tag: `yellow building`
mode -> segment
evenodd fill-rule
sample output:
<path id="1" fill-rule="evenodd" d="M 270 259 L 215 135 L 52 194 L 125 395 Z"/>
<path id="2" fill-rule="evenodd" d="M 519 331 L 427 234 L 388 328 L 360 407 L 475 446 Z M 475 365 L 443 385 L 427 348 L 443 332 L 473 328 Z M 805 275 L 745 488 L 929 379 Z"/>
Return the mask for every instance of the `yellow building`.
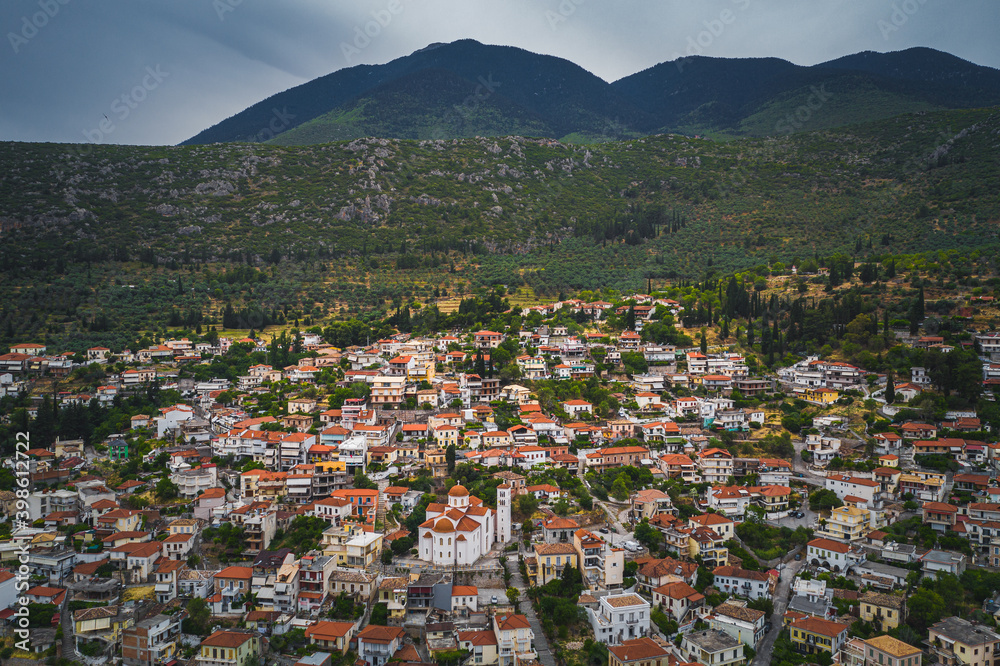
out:
<path id="1" fill-rule="evenodd" d="M 831 538 L 847 542 L 863 539 L 870 530 L 870 514 L 867 510 L 849 506 L 842 506 L 832 510 L 823 532 Z"/>
<path id="2" fill-rule="evenodd" d="M 534 581 L 536 586 L 544 585 L 552 580 L 560 578 L 565 567 L 571 565 L 579 570 L 579 565 L 577 551 L 572 543 L 554 543 L 552 544 L 538 544 L 534 545 L 536 565 L 533 572 Z"/>
<path id="3" fill-rule="evenodd" d="M 120 607 L 116 605 L 87 608 L 78 610 L 73 614 L 74 624 L 74 632 L 79 643 L 87 642 L 89 638 L 98 638 L 112 643 L 117 642 L 123 632 L 134 624 L 134 617 L 131 613 L 127 614 L 121 611 Z"/>
<path id="4" fill-rule="evenodd" d="M 839 398 L 839 394 L 837 390 L 826 388 L 807 388 L 804 393 L 805 399 L 814 402 L 821 404 L 832 404 Z"/>
<path id="5" fill-rule="evenodd" d="M 872 592 L 867 592 L 860 597 L 860 619 L 874 625 L 877 631 L 886 631 L 898 627 L 905 619 L 905 598 L 901 595 L 894 595 Z"/>
<path id="6" fill-rule="evenodd" d="M 335 558 L 337 566 L 358 569 L 364 569 L 377 562 L 381 552 L 383 537 L 382 533 L 365 532 L 360 525 L 332 526 L 323 532 L 321 544 L 325 555 Z"/>
<path id="7" fill-rule="evenodd" d="M 379 585 L 378 597 L 377 603 L 386 603 L 390 619 L 403 619 L 406 615 L 407 593 L 409 578 L 405 577 L 391 578 L 384 579 Z"/>
<path id="8" fill-rule="evenodd" d="M 260 639 L 255 634 L 228 630 L 218 630 L 202 641 L 197 659 L 198 666 L 241 666 L 250 658 L 254 658 L 260 654 Z"/>
<path id="9" fill-rule="evenodd" d="M 459 440 L 459 431 L 457 427 L 450 425 L 442 425 L 435 429 L 434 434 L 435 444 L 441 449 L 445 449 L 449 446 L 458 446 Z"/>
<path id="10" fill-rule="evenodd" d="M 811 616 L 807 616 L 792 622 L 788 625 L 793 646 L 797 651 L 809 654 L 824 652 L 835 654 L 842 648 L 847 638 L 849 626 Z"/>

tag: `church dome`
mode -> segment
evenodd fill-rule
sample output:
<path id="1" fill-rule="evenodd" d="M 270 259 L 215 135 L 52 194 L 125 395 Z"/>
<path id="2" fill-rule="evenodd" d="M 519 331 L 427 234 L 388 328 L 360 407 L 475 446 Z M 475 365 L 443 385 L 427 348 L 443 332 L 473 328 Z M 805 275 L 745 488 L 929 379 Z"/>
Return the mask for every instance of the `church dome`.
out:
<path id="1" fill-rule="evenodd" d="M 438 533 L 448 533 L 454 531 L 454 527 L 450 520 L 446 518 L 441 518 L 434 524 L 433 530 Z"/>
<path id="2" fill-rule="evenodd" d="M 456 485 L 448 493 L 450 497 L 465 497 L 469 495 L 468 490 L 464 486 L 460 485 Z"/>

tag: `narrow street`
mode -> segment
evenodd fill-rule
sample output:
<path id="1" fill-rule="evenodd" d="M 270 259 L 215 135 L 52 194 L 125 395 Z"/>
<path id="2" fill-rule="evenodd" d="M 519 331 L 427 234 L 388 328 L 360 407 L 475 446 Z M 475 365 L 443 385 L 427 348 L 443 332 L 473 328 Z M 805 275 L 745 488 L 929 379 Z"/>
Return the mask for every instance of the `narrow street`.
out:
<path id="1" fill-rule="evenodd" d="M 751 663 L 755 666 L 762 666 L 770 663 L 774 644 L 782 629 L 782 620 L 790 598 L 791 586 L 792 582 L 805 563 L 805 559 L 798 561 L 791 561 L 781 571 L 781 575 L 776 587 L 773 599 L 774 613 L 770 619 L 772 628 L 763 638 L 758 646 L 756 656 Z"/>
<path id="2" fill-rule="evenodd" d="M 516 560 L 511 559 L 507 562 L 511 569 L 511 587 L 521 591 L 522 595 L 520 599 L 522 613 L 526 616 L 534 635 L 534 644 L 540 663 L 544 666 L 557 666 L 551 651 L 547 639 L 537 618 L 531 601 L 526 595 L 528 587 L 522 576 Z"/>

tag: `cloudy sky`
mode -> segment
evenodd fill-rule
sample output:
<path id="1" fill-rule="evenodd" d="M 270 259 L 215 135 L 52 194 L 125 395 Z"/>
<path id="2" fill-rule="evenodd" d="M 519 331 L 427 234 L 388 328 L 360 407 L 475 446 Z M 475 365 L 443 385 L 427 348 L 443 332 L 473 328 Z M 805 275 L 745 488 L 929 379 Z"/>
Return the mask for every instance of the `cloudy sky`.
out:
<path id="1" fill-rule="evenodd" d="M 863 50 L 892 51 L 917 46 L 934 47 L 982 65 L 1000 68 L 1000 3 L 996 0 L 2 0 L 0 21 L 5 43 L 0 44 L 0 140 L 153 144 L 174 144 L 272 94 L 349 65 L 383 63 L 433 43 L 472 38 L 485 43 L 509 45 L 566 58 L 610 81 L 696 50 L 707 56 L 732 57 L 776 56 L 805 66 Z"/>

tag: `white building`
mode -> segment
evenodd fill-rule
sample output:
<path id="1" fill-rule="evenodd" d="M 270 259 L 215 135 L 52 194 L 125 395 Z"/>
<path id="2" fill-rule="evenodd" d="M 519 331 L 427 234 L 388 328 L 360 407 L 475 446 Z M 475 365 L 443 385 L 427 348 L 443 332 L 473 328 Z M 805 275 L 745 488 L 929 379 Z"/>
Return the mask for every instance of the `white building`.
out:
<path id="1" fill-rule="evenodd" d="M 448 504 L 430 503 L 426 511 L 427 520 L 419 526 L 419 558 L 443 567 L 460 564 L 472 564 L 489 552 L 496 540 L 496 512 L 483 506 L 479 498 L 471 497 L 464 486 L 456 485 L 449 491 Z"/>
<path id="2" fill-rule="evenodd" d="M 649 634 L 651 605 L 637 594 L 627 593 L 601 597 L 597 610 L 586 608 L 596 639 L 600 642 L 610 645 L 616 645 L 625 640 L 641 637 Z"/>

